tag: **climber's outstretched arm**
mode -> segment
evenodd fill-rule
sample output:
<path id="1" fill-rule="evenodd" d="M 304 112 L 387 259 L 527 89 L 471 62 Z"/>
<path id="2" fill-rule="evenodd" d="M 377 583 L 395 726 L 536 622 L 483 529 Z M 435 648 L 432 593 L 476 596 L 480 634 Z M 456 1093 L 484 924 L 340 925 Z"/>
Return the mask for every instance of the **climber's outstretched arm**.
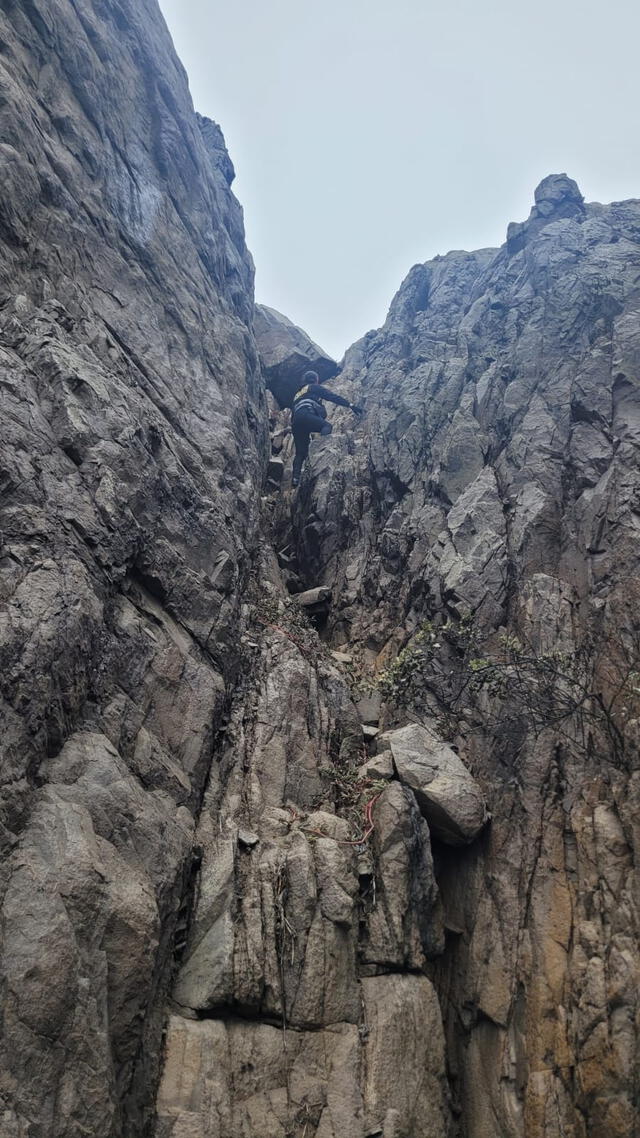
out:
<path id="1" fill-rule="evenodd" d="M 309 386 L 305 394 L 308 397 L 315 400 L 323 400 L 342 406 L 354 409 L 353 405 L 346 399 L 324 386 L 315 384 Z"/>

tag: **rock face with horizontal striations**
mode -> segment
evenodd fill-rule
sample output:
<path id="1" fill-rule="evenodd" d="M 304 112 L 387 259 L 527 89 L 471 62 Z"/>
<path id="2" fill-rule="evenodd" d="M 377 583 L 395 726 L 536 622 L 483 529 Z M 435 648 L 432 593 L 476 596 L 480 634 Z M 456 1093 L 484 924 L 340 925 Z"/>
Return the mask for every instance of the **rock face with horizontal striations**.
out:
<path id="1" fill-rule="evenodd" d="M 3 1138 L 602 1138 L 629 1138 L 637 1127 L 639 722 L 640 202 L 588 205 L 566 174 L 544 179 L 528 221 L 510 228 L 503 249 L 452 253 L 411 269 L 382 328 L 352 347 L 337 385 L 367 408 L 362 421 L 336 410 L 333 435 L 313 445 L 297 497 L 280 492 L 286 449 L 269 465 L 265 384 L 314 366 L 326 380 L 338 367 L 284 317 L 254 306 L 253 273 L 221 129 L 196 113 L 155 0 L 27 0 L 0 6 L 0 207 L 0 990 L 0 1132 Z"/>

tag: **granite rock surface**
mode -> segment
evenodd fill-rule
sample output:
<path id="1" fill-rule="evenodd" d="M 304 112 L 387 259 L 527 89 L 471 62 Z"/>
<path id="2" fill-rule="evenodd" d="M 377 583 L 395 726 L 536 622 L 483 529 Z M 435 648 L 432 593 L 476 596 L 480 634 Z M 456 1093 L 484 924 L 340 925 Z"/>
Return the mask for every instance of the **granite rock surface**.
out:
<path id="1" fill-rule="evenodd" d="M 392 304 L 386 324 L 349 349 L 339 383 L 368 413 L 355 432 L 346 417 L 330 439 L 312 447 L 295 516 L 298 561 L 310 581 L 322 579 L 334 597 L 326 633 L 336 651 L 349 653 L 367 681 L 382 674 L 388 698 L 381 717 L 389 730 L 414 722 L 436 728 L 482 790 L 493 821 L 465 852 L 434 844 L 434 864 L 444 915 L 447 944 L 432 973 L 443 1011 L 456 1124 L 464 1138 L 587 1138 L 627 1135 L 637 1129 L 638 979 L 639 973 L 637 852 L 639 675 L 638 594 L 640 449 L 640 201 L 587 205 L 572 179 L 556 174 L 540 184 L 529 220 L 511 227 L 502 249 L 452 253 L 412 269 Z"/>
<path id="2" fill-rule="evenodd" d="M 252 261 L 245 247 L 241 211 L 229 188 L 233 173 L 218 126 L 194 115 L 186 80 L 155 2 L 31 2 L 1 6 L 0 126 L 3 191 L 0 209 L 0 352 L 1 422 L 0 492 L 1 952 L 0 1132 L 14 1137 L 141 1134 L 151 1126 L 167 997 L 194 867 L 195 825 L 238 660 L 235 649 L 243 586 L 258 537 L 258 500 L 266 454 L 265 403 L 253 333 Z"/>

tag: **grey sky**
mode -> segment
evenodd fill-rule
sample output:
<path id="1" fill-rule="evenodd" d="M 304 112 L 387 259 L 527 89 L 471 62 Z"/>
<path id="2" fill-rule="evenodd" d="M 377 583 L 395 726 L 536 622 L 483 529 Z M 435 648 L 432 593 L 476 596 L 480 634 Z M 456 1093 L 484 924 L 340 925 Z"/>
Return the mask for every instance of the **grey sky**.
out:
<path id="1" fill-rule="evenodd" d="M 527 217 L 536 185 L 546 174 L 567 171 L 589 200 L 607 201 L 640 196 L 638 45 L 640 10 L 635 0 L 540 0 L 527 4 L 517 0 L 240 0 L 159 0 L 187 73 L 196 108 L 221 124 L 238 175 L 233 187 L 244 208 L 248 243 L 256 261 L 256 298 L 284 312 L 336 356 L 366 331 L 383 323 L 390 299 L 411 265 L 452 249 L 502 244 L 508 221 Z"/>

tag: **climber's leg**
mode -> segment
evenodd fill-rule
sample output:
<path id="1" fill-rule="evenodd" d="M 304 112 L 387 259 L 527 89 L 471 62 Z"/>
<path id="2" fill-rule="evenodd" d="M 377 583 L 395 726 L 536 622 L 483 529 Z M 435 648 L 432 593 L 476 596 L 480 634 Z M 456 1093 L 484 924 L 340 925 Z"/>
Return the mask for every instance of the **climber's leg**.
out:
<path id="1" fill-rule="evenodd" d="M 293 464 L 292 483 L 294 487 L 298 485 L 303 464 L 308 454 L 311 434 L 316 432 L 326 436 L 332 432 L 331 424 L 325 419 L 320 416 L 307 411 L 294 412 L 292 430 L 295 447 L 295 455 Z"/>
<path id="2" fill-rule="evenodd" d="M 292 475 L 292 484 L 295 488 L 299 482 L 302 466 L 308 454 L 310 437 L 308 433 L 299 432 L 294 434 L 295 452 Z"/>

